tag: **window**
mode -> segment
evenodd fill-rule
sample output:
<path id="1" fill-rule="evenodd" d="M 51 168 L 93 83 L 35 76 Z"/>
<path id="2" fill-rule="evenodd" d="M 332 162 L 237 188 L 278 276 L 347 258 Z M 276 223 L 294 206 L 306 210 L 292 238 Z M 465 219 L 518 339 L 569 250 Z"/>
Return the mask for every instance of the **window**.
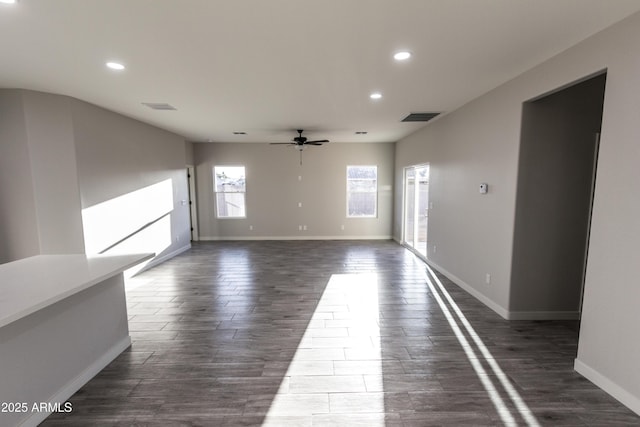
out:
<path id="1" fill-rule="evenodd" d="M 245 166 L 214 166 L 214 189 L 216 196 L 216 210 L 218 218 L 242 218 L 246 217 L 245 202 L 246 185 L 245 180 Z"/>
<path id="2" fill-rule="evenodd" d="M 377 166 L 347 166 L 347 217 L 377 217 Z"/>

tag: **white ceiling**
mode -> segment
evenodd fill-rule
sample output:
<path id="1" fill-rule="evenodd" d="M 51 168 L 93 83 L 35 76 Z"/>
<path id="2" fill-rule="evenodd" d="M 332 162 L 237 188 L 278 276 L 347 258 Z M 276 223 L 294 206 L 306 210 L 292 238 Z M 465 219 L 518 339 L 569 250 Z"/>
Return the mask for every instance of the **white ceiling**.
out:
<path id="1" fill-rule="evenodd" d="M 298 127 L 307 130 L 305 136 L 341 142 L 393 142 L 417 130 L 425 123 L 401 123 L 401 119 L 411 112 L 448 112 L 640 9 L 640 0 L 181 0 L 21 0 L 15 5 L 0 4 L 0 87 L 33 89 L 72 96 L 180 134 L 190 141 L 241 142 L 290 141 Z M 178 111 L 153 111 L 141 102 L 170 103 Z M 393 62 L 392 53 L 407 48 L 414 56 L 405 63 Z M 126 71 L 114 72 L 103 65 L 111 59 L 125 63 Z M 373 102 L 368 94 L 379 90 L 384 98 Z M 233 135 L 233 131 L 245 131 L 248 135 Z M 355 135 L 355 131 L 367 131 L 368 135 Z"/>

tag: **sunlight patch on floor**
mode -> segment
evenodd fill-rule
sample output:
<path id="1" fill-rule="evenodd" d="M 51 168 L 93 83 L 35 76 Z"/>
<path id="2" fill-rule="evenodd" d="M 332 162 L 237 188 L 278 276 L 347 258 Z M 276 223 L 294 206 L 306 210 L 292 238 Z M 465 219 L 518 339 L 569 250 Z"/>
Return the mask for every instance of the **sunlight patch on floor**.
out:
<path id="1" fill-rule="evenodd" d="M 533 414 L 519 394 L 515 389 L 504 372 L 453 299 L 431 268 L 427 265 L 425 279 L 427 284 L 469 360 L 482 384 L 492 401 L 503 423 L 507 426 L 517 426 L 523 423 L 531 427 L 539 427 L 540 425 Z M 509 398 L 516 411 L 511 410 L 492 381 L 491 376 L 496 378 Z M 471 337 L 481 356 L 477 355 L 466 336 L 464 330 Z M 483 367 L 482 360 L 489 366 L 489 371 Z M 447 300 L 448 306 L 444 301 L 441 295 Z M 459 326 L 458 321 L 464 329 Z M 517 414 L 520 418 L 516 419 Z"/>
<path id="2" fill-rule="evenodd" d="M 303 417 L 307 421 L 328 414 L 340 414 L 342 410 L 353 418 L 354 409 L 362 413 L 362 417 L 370 427 L 385 427 L 384 395 L 378 391 L 368 392 L 363 375 L 357 368 L 351 372 L 336 368 L 336 363 L 346 363 L 360 359 L 368 374 L 382 375 L 378 295 L 378 276 L 374 273 L 355 274 L 333 274 L 328 283 L 317 306 L 264 420 L 263 425 L 276 425 L 286 417 Z"/>

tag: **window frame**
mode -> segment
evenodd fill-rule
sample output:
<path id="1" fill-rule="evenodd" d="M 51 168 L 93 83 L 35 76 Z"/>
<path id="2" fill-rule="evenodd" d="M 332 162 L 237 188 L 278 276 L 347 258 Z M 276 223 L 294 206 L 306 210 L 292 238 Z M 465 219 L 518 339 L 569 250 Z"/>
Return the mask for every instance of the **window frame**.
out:
<path id="1" fill-rule="evenodd" d="M 378 165 L 365 164 L 367 165 L 347 165 L 346 170 L 346 218 L 351 219 L 357 219 L 378 218 L 378 193 L 379 189 L 378 180 Z M 364 194 L 374 193 L 374 207 L 373 205 L 374 213 L 371 215 L 350 215 L 349 205 L 350 195 L 359 193 Z M 357 179 L 349 178 L 349 172 L 350 168 L 373 168 L 375 172 L 375 180 L 371 179 Z M 356 180 L 365 181 L 375 181 L 375 189 L 371 191 L 350 191 L 349 183 Z"/>
<path id="2" fill-rule="evenodd" d="M 216 219 L 220 219 L 224 220 L 231 219 L 247 219 L 247 210 L 246 197 L 247 191 L 246 168 L 244 165 L 232 164 L 227 165 L 214 165 L 212 169 L 212 175 L 214 202 Z M 220 169 L 223 168 L 243 168 L 244 174 L 244 191 L 218 191 L 217 186 L 217 174 L 216 169 Z M 242 194 L 242 202 L 243 204 L 242 209 L 243 215 L 225 216 L 220 215 L 218 194 Z"/>

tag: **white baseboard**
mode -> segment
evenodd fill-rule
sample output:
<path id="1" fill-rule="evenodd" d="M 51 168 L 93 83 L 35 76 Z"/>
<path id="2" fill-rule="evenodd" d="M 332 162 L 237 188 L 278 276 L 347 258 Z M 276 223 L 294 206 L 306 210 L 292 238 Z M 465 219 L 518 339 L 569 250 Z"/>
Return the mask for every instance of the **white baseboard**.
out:
<path id="1" fill-rule="evenodd" d="M 505 319 L 509 320 L 509 312 L 503 307 L 498 304 L 497 303 L 478 291 L 476 289 L 445 269 L 429 260 L 422 258 L 428 264 L 439 272 L 446 276 L 450 280 L 465 291 L 470 294 Z"/>
<path id="2" fill-rule="evenodd" d="M 473 296 L 502 317 L 507 320 L 580 320 L 580 312 L 576 311 L 509 311 L 477 290 L 476 289 L 445 269 L 433 262 L 416 253 L 417 256 L 429 265 L 440 272 L 453 282 L 458 286 Z"/>
<path id="3" fill-rule="evenodd" d="M 303 236 L 200 236 L 200 241 L 255 241 L 278 240 L 391 240 L 392 236 L 388 235 L 364 236 L 343 235 L 339 236 L 308 236 Z"/>
<path id="4" fill-rule="evenodd" d="M 640 416 L 640 397 L 634 395 L 618 385 L 604 375 L 597 371 L 578 359 L 575 359 L 574 365 L 574 369 L 580 374 L 609 394 Z"/>
<path id="5" fill-rule="evenodd" d="M 511 320 L 579 320 L 581 316 L 580 317 L 580 312 L 576 311 L 510 311 L 508 314 L 508 319 Z"/>
<path id="6" fill-rule="evenodd" d="M 443 274 L 453 282 L 505 319 L 508 320 L 580 320 L 580 312 L 576 311 L 510 311 L 506 309 L 475 289 L 470 285 L 446 270 L 432 262 L 426 260 L 427 263 Z"/>
<path id="7" fill-rule="evenodd" d="M 131 346 L 131 337 L 127 336 L 110 348 L 105 354 L 95 361 L 86 369 L 75 378 L 68 383 L 52 396 L 48 399 L 48 403 L 54 404 L 59 403 L 63 405 L 71 396 L 101 371 L 119 355 L 125 350 Z M 34 412 L 26 419 L 20 423 L 20 427 L 36 427 L 49 416 L 52 412 Z"/>

